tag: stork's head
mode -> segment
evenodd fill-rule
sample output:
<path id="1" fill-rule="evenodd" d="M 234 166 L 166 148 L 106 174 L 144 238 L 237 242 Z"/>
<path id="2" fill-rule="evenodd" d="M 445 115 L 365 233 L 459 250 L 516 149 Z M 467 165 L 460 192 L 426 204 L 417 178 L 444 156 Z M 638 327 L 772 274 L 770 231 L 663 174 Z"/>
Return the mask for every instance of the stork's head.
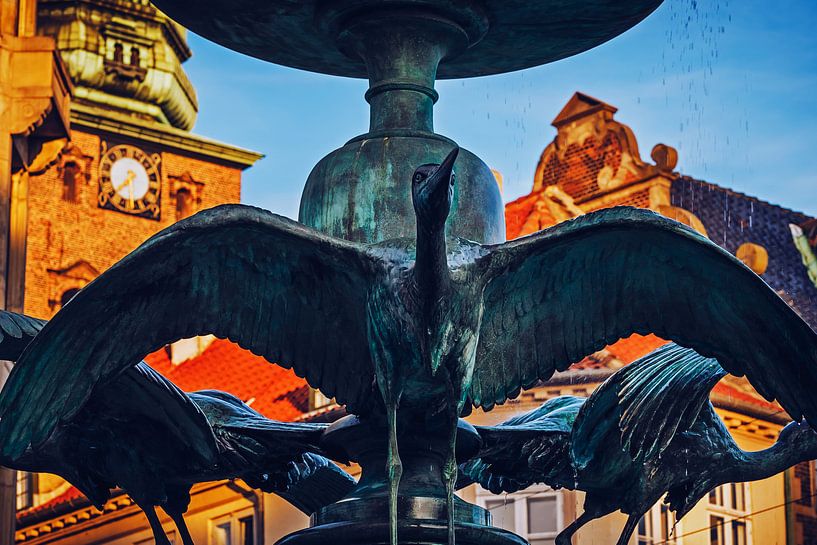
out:
<path id="1" fill-rule="evenodd" d="M 453 167 L 459 151 L 459 147 L 455 147 L 440 164 L 424 164 L 416 169 L 412 177 L 412 198 L 417 218 L 418 227 L 429 229 L 438 229 L 443 228 L 450 211 L 453 198 L 454 176 Z"/>
<path id="2" fill-rule="evenodd" d="M 778 442 L 782 443 L 803 445 L 807 442 L 813 450 L 817 449 L 817 432 L 804 420 L 801 421 L 794 421 L 785 426 L 779 433 Z"/>

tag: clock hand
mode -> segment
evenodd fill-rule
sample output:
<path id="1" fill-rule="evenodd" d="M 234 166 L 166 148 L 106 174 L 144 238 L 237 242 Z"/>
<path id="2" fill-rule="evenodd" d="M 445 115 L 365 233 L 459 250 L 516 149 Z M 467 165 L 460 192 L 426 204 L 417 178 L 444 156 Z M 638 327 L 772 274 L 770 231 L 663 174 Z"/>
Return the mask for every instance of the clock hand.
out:
<path id="1" fill-rule="evenodd" d="M 115 191 L 118 192 L 127 185 L 132 184 L 136 176 L 135 172 L 129 169 L 127 175 L 125 179 L 119 186 L 115 187 Z"/>

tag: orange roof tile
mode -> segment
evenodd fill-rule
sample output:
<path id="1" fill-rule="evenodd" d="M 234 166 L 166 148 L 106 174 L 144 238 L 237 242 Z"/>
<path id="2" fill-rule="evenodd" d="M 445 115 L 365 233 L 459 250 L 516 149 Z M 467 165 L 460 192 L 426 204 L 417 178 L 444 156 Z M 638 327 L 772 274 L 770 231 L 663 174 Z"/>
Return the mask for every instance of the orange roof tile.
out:
<path id="1" fill-rule="evenodd" d="M 783 413 L 783 409 L 776 403 L 767 401 L 758 395 L 753 395 L 743 391 L 725 382 L 718 382 L 711 392 L 756 406 L 770 411 L 769 416 Z"/>
<path id="2" fill-rule="evenodd" d="M 79 507 L 83 507 L 89 505 L 87 498 L 74 486 L 70 486 L 61 494 L 43 503 L 25 510 L 18 511 L 16 519 L 21 520 L 29 518 L 43 512 L 65 504 L 73 505 L 75 504 Z"/>
<path id="3" fill-rule="evenodd" d="M 644 335 L 634 334 L 629 337 L 620 340 L 613 344 L 606 347 L 617 359 L 626 364 L 630 363 L 669 342 L 652 334 Z"/>
<path id="4" fill-rule="evenodd" d="M 526 234 L 522 232 L 524 224 L 534 209 L 535 204 L 539 197 L 537 193 L 531 193 L 515 200 L 505 205 L 506 238 L 510 240 Z"/>
<path id="5" fill-rule="evenodd" d="M 167 350 L 160 350 L 146 358 L 147 363 L 186 392 L 207 389 L 217 389 L 231 393 L 268 418 L 286 421 L 294 420 L 309 409 L 309 390 L 306 382 L 292 371 L 270 363 L 265 359 L 250 352 L 227 340 L 217 339 L 200 355 L 175 365 L 171 363 Z"/>

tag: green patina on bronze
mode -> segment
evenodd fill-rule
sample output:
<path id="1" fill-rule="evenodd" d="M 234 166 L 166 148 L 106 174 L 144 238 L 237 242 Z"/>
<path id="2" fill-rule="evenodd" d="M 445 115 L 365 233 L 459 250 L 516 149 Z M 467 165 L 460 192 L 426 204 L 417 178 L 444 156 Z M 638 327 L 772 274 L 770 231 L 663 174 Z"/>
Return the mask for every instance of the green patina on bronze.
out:
<path id="1" fill-rule="evenodd" d="M 740 449 L 709 401 L 710 391 L 726 373 L 717 360 L 700 356 L 694 351 L 670 343 L 614 373 L 588 397 L 558 396 L 531 411 L 494 426 L 476 428 L 484 443 L 478 456 L 461 467 L 463 475 L 460 486 L 476 482 L 495 494 L 512 493 L 538 483 L 585 492 L 584 512 L 555 538 L 556 545 L 570 545 L 572 536 L 588 522 L 618 510 L 629 516 L 616 545 L 627 545 L 640 519 L 663 497 L 679 522 L 708 492 L 725 483 L 762 480 L 817 455 L 817 433 L 803 422 L 790 422 L 781 432 L 777 442 L 765 451 L 748 452 Z"/>
<path id="2" fill-rule="evenodd" d="M 201 34 L 243 52 L 288 66 L 369 79 L 370 130 L 320 161 L 306 182 L 299 223 L 249 206 L 227 205 L 200 212 L 157 234 L 78 293 L 38 335 L 27 318 L 0 314 L 0 350 L 23 351 L 0 397 L 0 462 L 19 467 L 32 460 L 76 482 L 90 467 L 104 484 L 117 484 L 141 498 L 160 544 L 167 541 L 151 513 L 156 505 L 181 518 L 181 507 L 167 503 L 166 483 L 187 471 L 184 484 L 217 478 L 222 450 L 245 448 L 241 438 L 274 440 L 259 451 L 276 475 L 285 461 L 306 450 L 360 463 L 364 473 L 356 487 L 330 471 L 342 499 L 317 497 L 322 479 L 293 479 L 302 506 L 313 512 L 313 527 L 283 539 L 286 545 L 368 545 L 458 542 L 462 545 L 522 545 L 524 539 L 491 526 L 487 511 L 454 499 L 457 466 L 478 454 L 481 434 L 490 450 L 493 430 L 477 430 L 458 419 L 475 407 L 489 410 L 623 336 L 652 332 L 718 358 L 718 366 L 698 356 L 633 367 L 585 402 L 574 398 L 553 401 L 536 414 L 519 416 L 496 433 L 536 442 L 544 436 L 540 458 L 504 453 L 512 486 L 539 481 L 602 491 L 560 540 L 560 545 L 584 522 L 613 508 L 628 509 L 630 533 L 639 513 L 683 470 L 695 471 L 708 460 L 681 457 L 658 463 L 674 451 L 674 430 L 700 423 L 700 434 L 716 429 L 715 420 L 695 419 L 707 398 L 707 388 L 725 371 L 743 375 L 767 398 L 776 398 L 792 417 L 817 420 L 817 336 L 775 292 L 733 256 L 693 230 L 646 210 L 619 208 L 596 212 L 519 240 L 504 242 L 502 203 L 491 172 L 478 158 L 433 131 L 434 78 L 485 75 L 537 65 L 580 52 L 611 38 L 645 17 L 661 0 L 618 1 L 388 0 L 283 1 L 161 0 L 160 6 Z M 271 423 L 221 392 L 185 396 L 137 363 L 144 354 L 182 338 L 207 334 L 225 337 L 297 373 L 353 413 L 324 431 L 298 424 Z M 84 418 L 116 409 L 128 413 L 155 409 L 148 400 L 130 405 L 124 391 L 146 387 L 184 407 L 181 417 L 198 419 L 198 426 L 177 427 L 173 418 L 135 418 L 134 434 L 121 433 L 121 423 L 88 423 L 88 451 L 111 453 L 103 462 L 65 465 L 58 442 L 83 428 Z M 218 437 L 231 410 L 229 440 L 194 468 L 185 466 L 189 456 L 139 450 L 162 441 L 140 441 L 140 433 L 159 433 L 166 425 L 181 443 Z M 280 491 L 248 458 L 223 476 L 241 476 L 253 486 Z M 478 465 L 493 454 L 485 450 L 465 472 L 491 489 L 491 469 Z M 777 448 L 763 469 L 783 467 L 800 455 Z M 630 487 L 625 498 L 607 481 L 620 477 L 657 486 Z M 146 462 L 167 472 L 147 479 Z M 689 488 L 691 499 L 718 479 Z"/>
<path id="3" fill-rule="evenodd" d="M 416 165 L 440 162 L 456 142 L 433 132 L 433 105 L 436 100 L 435 79 L 479 76 L 511 71 L 547 63 L 582 52 L 608 40 L 636 24 L 658 6 L 662 0 L 613 1 L 537 0 L 344 0 L 291 2 L 242 0 L 226 3 L 221 0 L 162 0 L 156 3 L 166 12 L 197 33 L 237 51 L 286 66 L 340 76 L 368 78 L 371 86 L 365 97 L 371 104 L 370 130 L 322 159 L 310 174 L 303 193 L 299 221 L 334 236 L 360 242 L 373 242 L 412 235 L 415 228 L 408 181 Z M 490 169 L 477 156 L 463 149 L 456 165 L 458 181 L 448 234 L 488 244 L 505 241 L 504 210 L 498 188 Z"/>

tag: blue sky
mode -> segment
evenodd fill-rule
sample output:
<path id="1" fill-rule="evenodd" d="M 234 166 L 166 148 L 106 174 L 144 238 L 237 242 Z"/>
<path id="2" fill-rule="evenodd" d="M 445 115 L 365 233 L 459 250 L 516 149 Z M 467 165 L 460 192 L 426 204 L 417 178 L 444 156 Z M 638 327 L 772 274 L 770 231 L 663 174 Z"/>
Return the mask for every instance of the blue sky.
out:
<path id="1" fill-rule="evenodd" d="M 575 90 L 580 90 L 618 107 L 617 119 L 633 127 L 643 158 L 660 141 L 679 149 L 679 171 L 817 216 L 817 31 L 817 0 L 783 0 L 777 3 L 758 0 L 667 0 L 655 13 L 625 34 L 589 52 L 548 65 L 504 75 L 437 82 L 440 99 L 435 109 L 435 129 L 472 151 L 504 174 L 506 202 L 528 192 L 539 155 L 555 134 L 550 122 Z M 194 132 L 264 153 L 267 157 L 245 172 L 242 201 L 296 218 L 300 194 L 309 171 L 321 157 L 367 129 L 368 109 L 363 97 L 366 81 L 309 73 L 265 63 L 225 49 L 192 34 L 188 39 L 195 56 L 184 65 L 199 94 L 200 113 Z"/>

